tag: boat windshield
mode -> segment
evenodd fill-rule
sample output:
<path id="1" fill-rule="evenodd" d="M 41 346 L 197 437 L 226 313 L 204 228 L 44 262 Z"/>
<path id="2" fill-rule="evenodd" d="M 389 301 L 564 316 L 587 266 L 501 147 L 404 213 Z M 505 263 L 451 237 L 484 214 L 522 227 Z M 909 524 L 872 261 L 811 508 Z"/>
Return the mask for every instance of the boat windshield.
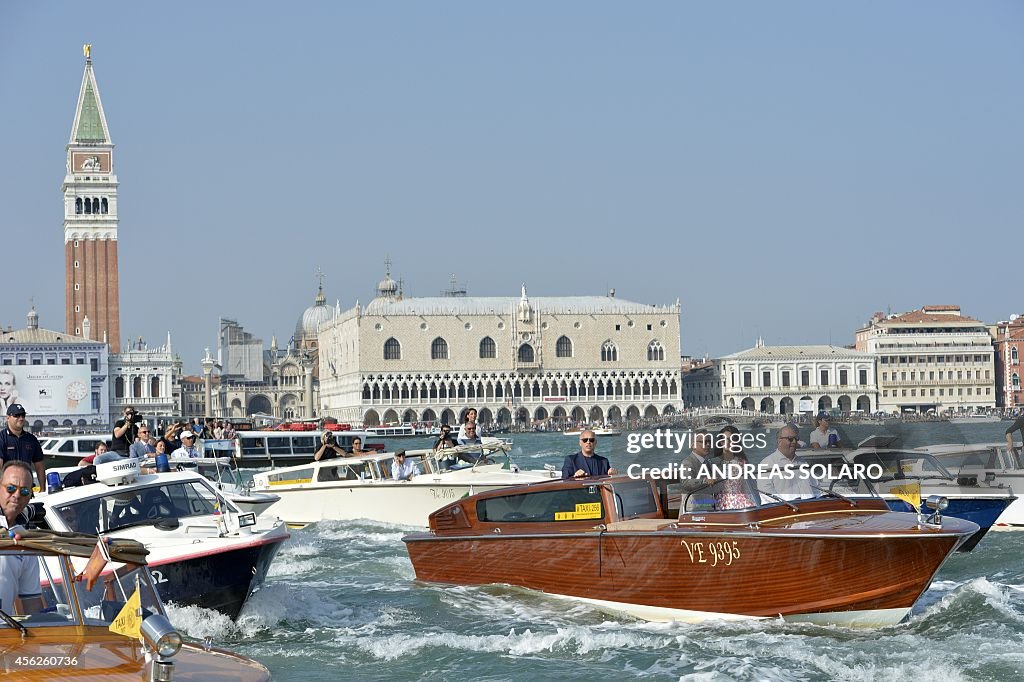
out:
<path id="1" fill-rule="evenodd" d="M 24 627 L 79 625 L 73 606 L 66 589 L 69 582 L 64 560 L 58 556 L 48 555 L 29 549 L 11 548 L 0 552 L 0 609 Z M 16 627 L 4 619 L 0 619 L 0 627 Z"/>
<path id="2" fill-rule="evenodd" d="M 93 497 L 77 502 L 60 506 L 56 511 L 67 530 L 92 534 L 109 531 L 132 525 L 215 514 L 226 507 L 232 511 L 238 511 L 230 503 L 218 497 L 213 490 L 199 481 L 178 481 L 125 490 L 113 489 L 109 494 Z"/>
<path id="3" fill-rule="evenodd" d="M 853 458 L 855 464 L 864 465 L 867 479 L 873 482 L 907 479 L 940 479 L 951 480 L 955 478 L 933 456 L 922 453 L 902 451 L 879 451 L 856 454 Z"/>
<path id="4" fill-rule="evenodd" d="M 109 626 L 121 611 L 127 601 L 135 593 L 137 583 L 140 596 L 140 606 L 151 613 L 163 613 L 163 608 L 152 582 L 148 567 L 128 562 L 112 572 L 102 574 L 91 590 L 87 590 L 85 581 L 76 583 L 78 597 L 87 625 Z"/>

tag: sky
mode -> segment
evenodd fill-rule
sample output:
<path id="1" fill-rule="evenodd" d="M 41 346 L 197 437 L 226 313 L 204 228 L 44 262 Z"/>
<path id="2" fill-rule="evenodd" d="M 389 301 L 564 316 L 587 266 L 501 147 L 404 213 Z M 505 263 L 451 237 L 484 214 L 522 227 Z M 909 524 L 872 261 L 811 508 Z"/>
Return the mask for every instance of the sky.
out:
<path id="1" fill-rule="evenodd" d="M 1019 238 L 1024 217 L 1024 4 L 1017 2 L 430 2 L 95 2 L 0 2 L 0 122 L 7 162 L 0 164 L 5 295 L 0 298 L 0 325 L 23 328 L 31 300 L 45 328 L 64 330 L 63 182 L 65 153 L 84 67 L 81 45 L 88 42 L 111 136 L 118 179 L 121 334 L 159 345 L 169 330 L 187 373 L 198 373 L 204 347 L 215 348 L 219 316 L 234 318 L 269 344 L 273 334 L 284 344 L 317 291 L 316 270 L 323 268 L 327 299 L 346 308 L 371 300 L 388 256 L 407 296 L 438 296 L 453 275 L 475 296 L 517 296 L 524 281 L 531 296 L 602 295 L 614 287 L 619 298 L 663 305 L 680 300 L 682 353 L 717 357 L 755 344 L 847 343 L 874 311 L 904 312 L 928 304 L 959 304 L 967 315 L 992 323 L 1023 311 Z"/>

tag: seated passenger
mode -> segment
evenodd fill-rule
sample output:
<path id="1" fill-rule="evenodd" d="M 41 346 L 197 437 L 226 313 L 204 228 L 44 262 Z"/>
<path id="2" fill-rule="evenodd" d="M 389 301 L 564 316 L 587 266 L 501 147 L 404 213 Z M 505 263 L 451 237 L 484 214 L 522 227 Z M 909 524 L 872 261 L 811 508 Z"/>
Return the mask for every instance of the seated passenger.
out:
<path id="1" fill-rule="evenodd" d="M 418 464 L 407 459 L 405 449 L 397 449 L 394 454 L 394 460 L 392 466 L 392 479 L 397 481 L 400 480 L 410 480 L 421 473 Z"/>
<path id="2" fill-rule="evenodd" d="M 723 444 L 718 450 L 719 461 L 727 468 L 728 476 L 721 484 L 714 495 L 716 510 L 744 509 L 759 505 L 759 497 L 756 486 L 756 481 L 746 475 L 747 458 L 742 448 L 739 431 L 731 424 L 718 431 Z"/>

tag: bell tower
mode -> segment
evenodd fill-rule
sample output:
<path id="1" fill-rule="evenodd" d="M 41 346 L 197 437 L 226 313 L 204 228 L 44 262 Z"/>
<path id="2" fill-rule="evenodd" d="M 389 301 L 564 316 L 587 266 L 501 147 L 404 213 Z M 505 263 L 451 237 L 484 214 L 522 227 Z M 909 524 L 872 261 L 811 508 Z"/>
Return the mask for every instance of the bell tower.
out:
<path id="1" fill-rule="evenodd" d="M 69 143 L 66 148 L 66 174 L 62 187 L 64 198 L 64 231 L 66 266 L 66 333 L 78 336 L 88 333 L 96 340 L 108 342 L 111 353 L 118 353 L 120 340 L 117 242 L 118 217 L 117 204 L 118 181 L 114 172 L 112 143 L 93 70 L 90 45 L 84 45 L 85 67 Z M 85 333 L 85 320 L 88 316 L 90 331 Z"/>

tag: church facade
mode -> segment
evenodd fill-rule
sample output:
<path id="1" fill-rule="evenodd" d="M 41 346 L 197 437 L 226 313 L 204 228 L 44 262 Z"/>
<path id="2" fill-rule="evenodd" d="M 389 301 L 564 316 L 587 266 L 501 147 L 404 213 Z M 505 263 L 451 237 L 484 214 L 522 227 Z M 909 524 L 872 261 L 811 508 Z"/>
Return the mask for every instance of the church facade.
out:
<path id="1" fill-rule="evenodd" d="M 477 407 L 481 423 L 522 424 L 534 422 L 619 423 L 673 413 L 681 408 L 679 303 L 661 306 L 643 304 L 609 296 L 529 297 L 524 284 L 519 298 L 454 296 L 405 298 L 389 274 L 378 286 L 377 297 L 364 307 L 357 305 L 319 326 L 320 407 L 322 415 L 353 423 L 457 422 L 468 407 Z"/>

